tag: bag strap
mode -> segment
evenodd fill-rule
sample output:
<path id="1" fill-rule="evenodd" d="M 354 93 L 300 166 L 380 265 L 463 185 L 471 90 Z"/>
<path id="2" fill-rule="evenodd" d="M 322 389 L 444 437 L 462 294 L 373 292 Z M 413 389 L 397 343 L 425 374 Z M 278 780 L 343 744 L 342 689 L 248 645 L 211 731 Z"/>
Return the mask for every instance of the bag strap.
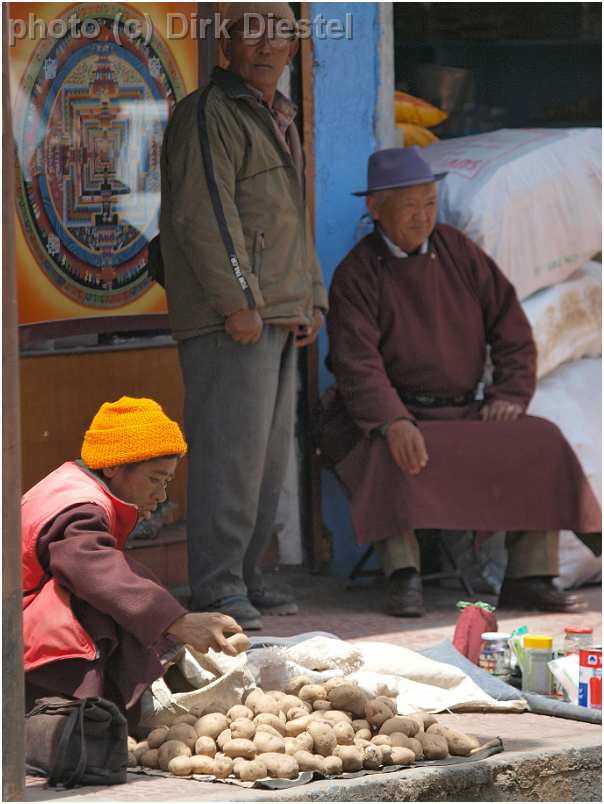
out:
<path id="1" fill-rule="evenodd" d="M 82 699 L 78 706 L 69 714 L 57 746 L 57 754 L 55 763 L 49 773 L 49 786 L 55 786 L 59 783 L 66 787 L 73 787 L 81 781 L 87 765 L 87 753 L 84 732 L 84 711 L 87 703 L 86 699 Z M 73 734 L 79 728 L 80 755 L 74 770 L 67 779 L 63 779 L 68 760 L 69 743 Z"/>

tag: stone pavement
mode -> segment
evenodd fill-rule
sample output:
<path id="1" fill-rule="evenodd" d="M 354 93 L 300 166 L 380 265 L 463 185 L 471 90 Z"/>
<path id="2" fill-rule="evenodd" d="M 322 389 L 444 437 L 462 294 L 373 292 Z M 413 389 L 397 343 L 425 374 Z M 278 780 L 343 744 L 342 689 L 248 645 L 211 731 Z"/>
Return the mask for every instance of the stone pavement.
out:
<path id="1" fill-rule="evenodd" d="M 601 801 L 601 730 L 599 726 L 531 714 L 465 714 L 438 715 L 444 723 L 478 735 L 483 743 L 497 736 L 503 738 L 505 752 L 476 763 L 456 766 L 418 768 L 390 774 L 380 774 L 352 780 L 322 781 L 284 791 L 262 791 L 180 779 L 130 775 L 128 784 L 111 788 L 87 788 L 59 793 L 45 789 L 42 781 L 28 780 L 26 801 L 360 801 Z M 298 569 L 274 573 L 271 582 L 295 589 L 300 605 L 299 616 L 265 617 L 262 635 L 283 636 L 318 630 L 331 632 L 344 639 L 386 641 L 418 650 L 452 637 L 457 616 L 456 601 L 467 597 L 453 582 L 440 586 L 430 585 L 425 589 L 427 616 L 416 620 L 403 620 L 382 614 L 383 578 L 348 590 L 346 579 L 314 575 Z M 592 626 L 596 643 L 601 644 L 601 587 L 595 586 L 581 590 L 590 605 L 584 614 L 565 615 L 515 611 L 497 612 L 500 630 L 510 630 L 524 623 L 534 633 L 561 634 L 566 625 Z M 495 597 L 482 593 L 474 598 L 496 603 Z"/>

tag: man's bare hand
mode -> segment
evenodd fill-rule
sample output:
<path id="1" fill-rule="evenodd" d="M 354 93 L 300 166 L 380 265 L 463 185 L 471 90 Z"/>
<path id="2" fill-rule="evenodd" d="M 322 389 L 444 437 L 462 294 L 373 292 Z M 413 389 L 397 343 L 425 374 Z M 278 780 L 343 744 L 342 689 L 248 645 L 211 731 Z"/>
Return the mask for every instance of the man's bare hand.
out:
<path id="1" fill-rule="evenodd" d="M 318 308 L 314 308 L 313 313 L 313 321 L 312 325 L 301 325 L 296 328 L 295 332 L 296 336 L 295 343 L 298 348 L 302 348 L 311 344 L 315 341 L 324 323 L 324 313 Z"/>
<path id="2" fill-rule="evenodd" d="M 226 635 L 243 632 L 241 628 L 235 620 L 229 616 L 219 613 L 187 613 L 174 622 L 166 632 L 177 638 L 180 642 L 189 644 L 201 653 L 207 653 L 210 648 L 216 651 L 223 652 L 232 656 L 237 655 L 237 650 L 227 640 Z"/>
<path id="3" fill-rule="evenodd" d="M 407 420 L 399 420 L 391 423 L 386 432 L 386 440 L 392 457 L 402 471 L 414 475 L 419 474 L 428 462 L 428 455 L 422 433 L 413 423 Z"/>
<path id="4" fill-rule="evenodd" d="M 231 337 L 235 341 L 244 345 L 253 344 L 259 341 L 262 334 L 263 326 L 263 321 L 257 310 L 242 309 L 230 315 L 225 322 L 225 330 Z"/>
<path id="5" fill-rule="evenodd" d="M 521 405 L 503 400 L 495 400 L 482 406 L 480 410 L 480 415 L 483 421 L 515 421 L 522 415 L 524 411 Z"/>

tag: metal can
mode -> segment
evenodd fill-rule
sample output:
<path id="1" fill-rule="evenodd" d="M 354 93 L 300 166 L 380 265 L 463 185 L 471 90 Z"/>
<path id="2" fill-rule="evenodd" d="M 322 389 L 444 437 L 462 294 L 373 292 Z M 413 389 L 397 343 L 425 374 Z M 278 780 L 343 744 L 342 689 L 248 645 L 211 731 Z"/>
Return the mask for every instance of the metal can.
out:
<path id="1" fill-rule="evenodd" d="M 566 627 L 564 640 L 562 648 L 564 655 L 579 653 L 581 649 L 590 647 L 593 643 L 593 628 Z"/>
<path id="2" fill-rule="evenodd" d="M 511 662 L 509 642 L 510 634 L 502 632 L 486 632 L 481 635 L 482 644 L 479 657 L 479 666 L 493 675 L 505 681 L 509 680 L 511 673 Z"/>
<path id="3" fill-rule="evenodd" d="M 579 650 L 579 674 L 578 705 L 601 710 L 602 706 L 602 650 L 601 646 L 593 646 Z"/>

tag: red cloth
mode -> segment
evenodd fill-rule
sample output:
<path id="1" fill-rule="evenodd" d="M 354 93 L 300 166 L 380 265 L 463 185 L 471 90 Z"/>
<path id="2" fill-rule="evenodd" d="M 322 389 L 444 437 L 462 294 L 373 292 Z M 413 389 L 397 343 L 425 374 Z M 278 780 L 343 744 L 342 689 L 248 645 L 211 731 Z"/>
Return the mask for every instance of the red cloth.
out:
<path id="1" fill-rule="evenodd" d="M 477 606 L 467 606 L 461 611 L 456 624 L 453 640 L 454 647 L 463 655 L 475 664 L 478 664 L 481 644 L 481 634 L 487 632 L 498 632 L 498 626 L 495 614 Z"/>
<path id="2" fill-rule="evenodd" d="M 480 403 L 450 408 L 411 408 L 402 403 L 399 393 L 452 396 L 468 393 L 477 387 L 483 375 L 487 343 L 494 366 L 493 383 L 485 389 L 486 400 L 503 399 L 527 406 L 535 388 L 536 350 L 529 324 L 513 288 L 494 262 L 462 233 L 447 225 L 436 225 L 428 253 L 399 259 L 391 256 L 379 232 L 363 239 L 338 266 L 331 286 L 328 325 L 330 349 L 326 365 L 334 372 L 344 412 L 358 429 L 359 442 L 335 469 L 350 497 L 353 523 L 360 544 L 397 536 L 405 530 L 426 528 L 481 531 L 564 529 L 592 532 L 601 531 L 601 509 L 573 451 L 554 423 L 526 415 L 515 422 L 483 422 L 478 415 Z M 429 457 L 428 466 L 416 477 L 399 471 L 384 440 L 374 429 L 401 416 L 412 416 L 424 437 Z"/>

